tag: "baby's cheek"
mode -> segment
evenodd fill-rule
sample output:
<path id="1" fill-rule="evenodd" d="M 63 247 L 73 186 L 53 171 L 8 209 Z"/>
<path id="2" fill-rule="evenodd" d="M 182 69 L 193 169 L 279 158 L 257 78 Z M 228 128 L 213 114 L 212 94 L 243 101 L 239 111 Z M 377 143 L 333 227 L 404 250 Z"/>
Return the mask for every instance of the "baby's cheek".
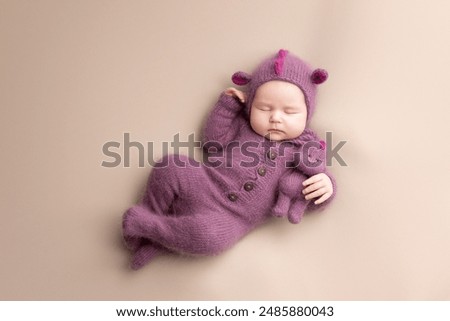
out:
<path id="1" fill-rule="evenodd" d="M 301 135 L 303 132 L 305 128 L 305 124 L 303 123 L 301 119 L 291 119 L 288 123 L 287 131 L 288 133 L 291 137 L 289 138 L 295 138 Z"/>
<path id="2" fill-rule="evenodd" d="M 259 134 L 262 135 L 266 134 L 265 133 L 261 133 L 267 128 L 264 127 L 266 127 L 265 123 L 268 123 L 268 121 L 264 119 L 264 115 L 261 115 L 261 113 L 259 110 L 255 109 L 252 113 L 250 119 L 250 124 L 253 130 Z"/>

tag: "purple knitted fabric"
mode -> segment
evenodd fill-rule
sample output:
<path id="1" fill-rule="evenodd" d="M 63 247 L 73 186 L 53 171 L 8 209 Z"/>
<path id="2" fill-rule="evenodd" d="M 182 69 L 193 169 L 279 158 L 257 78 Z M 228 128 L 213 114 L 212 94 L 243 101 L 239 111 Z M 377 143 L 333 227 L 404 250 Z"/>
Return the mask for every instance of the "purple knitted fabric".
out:
<path id="1" fill-rule="evenodd" d="M 301 136 L 302 143 L 297 145 L 294 150 L 304 157 L 298 165 L 288 171 L 279 179 L 277 200 L 271 213 L 277 217 L 283 217 L 287 216 L 290 222 L 294 224 L 298 224 L 302 218 L 309 204 L 313 204 L 311 200 L 306 201 L 304 197 L 300 192 L 303 188 L 303 182 L 311 176 L 321 173 L 325 173 L 326 169 L 326 158 L 325 143 L 318 138 L 312 131 L 306 130 Z M 305 151 L 304 155 L 301 151 Z"/>
<path id="2" fill-rule="evenodd" d="M 317 141 L 318 137 L 308 128 L 296 139 L 280 142 L 271 142 L 257 134 L 251 129 L 246 112 L 246 106 L 233 97 L 222 94 L 210 114 L 205 126 L 203 136 L 204 150 L 209 160 L 201 164 L 183 155 L 167 155 L 160 161 L 161 166 L 155 166 L 150 174 L 145 194 L 141 202 L 127 210 L 123 218 L 123 234 L 126 245 L 133 253 L 132 268 L 138 269 L 159 254 L 170 252 L 193 255 L 215 255 L 229 248 L 254 228 L 263 223 L 273 215 L 280 189 L 288 196 L 290 185 L 301 195 L 301 188 L 295 185 L 316 172 L 325 172 L 324 162 L 308 171 L 307 158 L 312 157 L 311 162 L 324 157 L 319 153 L 315 155 L 300 152 L 307 142 Z M 334 194 L 327 201 L 319 205 L 303 201 L 303 209 L 323 208 L 333 200 Z M 294 179 L 289 185 L 289 175 L 296 171 L 302 175 L 299 179 Z M 285 199 L 281 207 L 285 209 L 290 200 Z M 278 69 L 286 68 L 289 64 L 289 60 L 284 60 L 284 65 Z M 327 173 L 335 186 L 334 179 Z M 288 188 L 280 188 L 280 183 Z"/>
<path id="3" fill-rule="evenodd" d="M 311 117 L 315 108 L 316 100 L 317 85 L 323 83 L 328 77 L 328 73 L 322 69 L 317 69 L 313 70 L 308 64 L 296 56 L 281 48 L 277 55 L 268 58 L 261 63 L 251 75 L 241 71 L 235 73 L 232 77 L 232 81 L 236 84 L 240 86 L 248 84 L 247 112 L 249 112 L 257 89 L 266 82 L 273 80 L 280 80 L 292 83 L 299 87 L 303 91 L 307 108 L 307 115 L 308 121 Z"/>

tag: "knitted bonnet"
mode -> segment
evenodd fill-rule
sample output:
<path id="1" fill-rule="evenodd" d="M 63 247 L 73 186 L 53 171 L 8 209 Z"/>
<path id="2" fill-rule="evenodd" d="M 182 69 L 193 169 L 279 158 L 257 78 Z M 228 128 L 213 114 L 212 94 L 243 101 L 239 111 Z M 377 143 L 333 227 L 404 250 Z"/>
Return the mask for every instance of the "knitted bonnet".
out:
<path id="1" fill-rule="evenodd" d="M 246 109 L 249 114 L 257 88 L 268 81 L 279 80 L 289 82 L 299 87 L 303 92 L 307 109 L 307 120 L 309 120 L 314 110 L 317 85 L 322 83 L 327 80 L 328 74 L 325 70 L 321 69 L 312 70 L 309 65 L 297 57 L 291 54 L 286 50 L 281 49 L 276 55 L 263 61 L 251 75 L 241 71 L 234 73 L 232 77 L 233 83 L 240 86 L 248 85 Z"/>

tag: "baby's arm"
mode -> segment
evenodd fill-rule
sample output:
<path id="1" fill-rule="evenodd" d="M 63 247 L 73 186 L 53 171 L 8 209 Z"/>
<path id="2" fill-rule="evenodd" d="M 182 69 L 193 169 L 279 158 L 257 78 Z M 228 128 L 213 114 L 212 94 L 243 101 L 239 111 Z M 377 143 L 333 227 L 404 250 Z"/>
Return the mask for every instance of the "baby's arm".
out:
<path id="1" fill-rule="evenodd" d="M 214 141 L 220 143 L 220 148 L 217 143 L 214 146 L 220 149 L 222 148 L 236 137 L 240 130 L 245 124 L 245 120 L 243 116 L 242 110 L 244 107 L 245 98 L 243 93 L 233 88 L 229 88 L 222 93 L 210 114 L 206 122 L 203 134 L 203 143 Z"/>

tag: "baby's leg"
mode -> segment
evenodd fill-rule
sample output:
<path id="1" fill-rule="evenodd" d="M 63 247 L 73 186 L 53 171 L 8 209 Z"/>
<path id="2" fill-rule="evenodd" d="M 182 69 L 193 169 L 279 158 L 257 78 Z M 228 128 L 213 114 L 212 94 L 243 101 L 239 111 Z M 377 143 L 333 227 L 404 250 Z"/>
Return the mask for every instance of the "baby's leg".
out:
<path id="1" fill-rule="evenodd" d="M 173 216 L 157 215 L 148 215 L 136 205 L 128 211 L 124 219 L 124 236 L 132 238 L 143 238 L 173 251 L 187 254 L 210 255 L 214 255 L 224 250 L 232 245 L 248 231 L 248 226 L 237 218 L 225 212 L 221 212 L 220 210 L 209 212 L 204 208 L 195 208 L 196 212 L 188 215 Z"/>
<path id="2" fill-rule="evenodd" d="M 139 212 L 143 215 L 155 215 L 147 206 L 143 204 L 139 204 L 134 206 L 126 211 L 123 216 L 122 225 L 122 230 L 124 242 L 126 247 L 133 252 L 137 252 L 138 250 L 143 244 L 148 243 L 145 238 L 132 235 L 131 233 L 128 233 L 130 222 L 130 212 Z"/>
<path id="3" fill-rule="evenodd" d="M 159 164 L 154 167 L 149 178 L 146 192 L 143 199 L 143 203 L 148 205 L 155 213 L 167 215 L 173 213 L 174 210 L 172 206 L 175 199 L 180 198 L 185 198 L 188 202 L 191 198 L 189 195 L 194 193 L 193 185 L 198 184 L 197 187 L 203 182 L 206 176 L 204 170 L 199 163 L 191 159 L 184 155 L 168 155 L 163 157 Z"/>
<path id="4" fill-rule="evenodd" d="M 151 211 L 145 204 L 141 204 L 135 206 L 131 208 L 124 214 L 123 221 L 123 235 L 125 244 L 133 253 L 133 257 L 131 267 L 136 270 L 140 268 L 149 262 L 154 258 L 159 255 L 166 253 L 168 250 L 155 243 L 151 241 L 147 238 L 130 233 L 131 216 L 138 214 L 138 216 L 155 216 L 156 214 Z"/>
<path id="5" fill-rule="evenodd" d="M 154 243 L 149 241 L 147 235 L 139 236 L 129 233 L 130 227 L 130 217 L 137 214 L 139 217 L 152 216 L 158 216 L 172 214 L 179 214 L 180 210 L 172 206 L 177 198 L 180 205 L 189 207 L 191 202 L 198 202 L 199 195 L 195 195 L 198 190 L 198 186 L 204 186 L 206 175 L 203 169 L 199 164 L 183 155 L 168 155 L 162 159 L 159 166 L 155 166 L 148 180 L 147 190 L 141 203 L 131 208 L 124 214 L 123 223 L 123 234 L 126 246 L 134 252 L 132 267 L 137 269 L 165 250 Z"/>
<path id="6" fill-rule="evenodd" d="M 136 252 L 134 253 L 131 265 L 131 268 L 135 270 L 139 269 L 152 260 L 157 256 L 167 252 L 168 251 L 159 246 L 148 241 L 144 241 Z"/>

